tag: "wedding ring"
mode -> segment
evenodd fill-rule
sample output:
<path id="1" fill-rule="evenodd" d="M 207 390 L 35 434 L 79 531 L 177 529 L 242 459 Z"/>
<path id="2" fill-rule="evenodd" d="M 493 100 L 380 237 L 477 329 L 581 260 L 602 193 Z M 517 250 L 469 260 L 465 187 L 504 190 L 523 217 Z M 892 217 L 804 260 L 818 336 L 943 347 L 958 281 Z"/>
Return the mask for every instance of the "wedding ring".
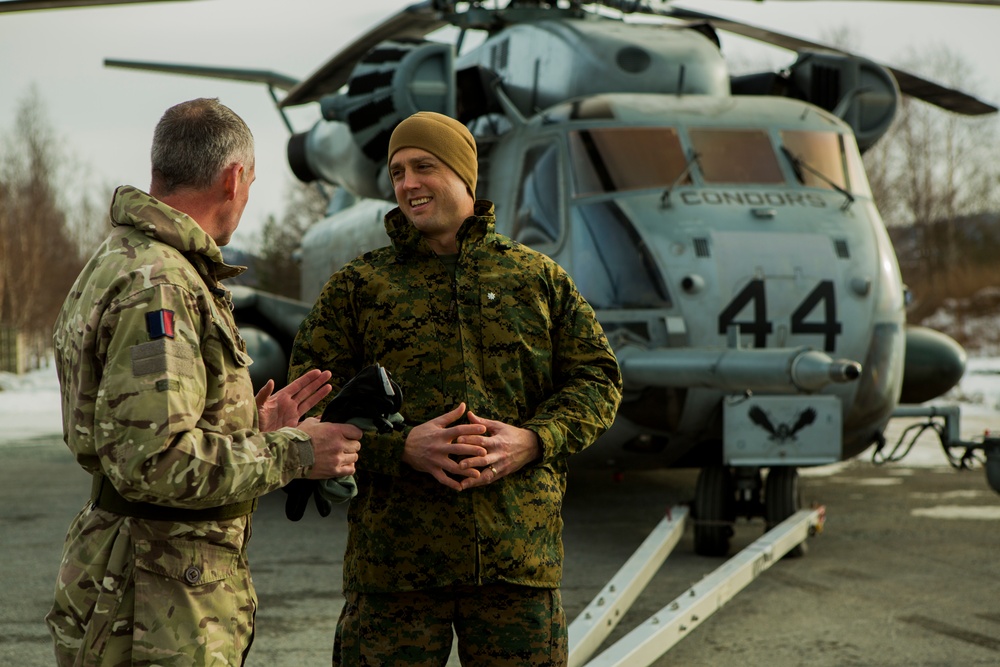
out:
<path id="1" fill-rule="evenodd" d="M 495 477 L 497 475 L 497 471 L 495 467 L 492 465 L 490 465 L 489 468 L 492 472 Z"/>

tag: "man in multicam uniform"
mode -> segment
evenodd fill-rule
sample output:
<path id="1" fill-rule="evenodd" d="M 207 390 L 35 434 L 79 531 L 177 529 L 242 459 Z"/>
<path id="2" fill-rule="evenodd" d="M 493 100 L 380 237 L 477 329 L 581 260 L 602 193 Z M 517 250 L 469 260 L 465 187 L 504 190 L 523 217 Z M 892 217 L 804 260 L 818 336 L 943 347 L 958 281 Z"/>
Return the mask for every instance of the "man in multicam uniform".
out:
<path id="1" fill-rule="evenodd" d="M 422 112 L 400 122 L 389 141 L 389 171 L 399 206 L 384 217 L 392 245 L 361 256 L 333 276 L 298 333 L 292 355 L 290 378 L 314 367 L 332 371 L 335 389 L 371 362 L 384 365 L 401 387 L 406 428 L 401 432 L 365 434 L 357 468 L 358 495 L 349 507 L 349 539 L 344 564 L 345 601 L 335 637 L 333 665 L 445 665 L 455 630 L 463 665 L 563 665 L 567 659 L 567 630 L 559 592 L 563 561 L 561 505 L 566 485 L 567 457 L 589 445 L 612 424 L 621 396 L 620 369 L 591 307 L 581 297 L 568 275 L 552 260 L 495 232 L 492 202 L 474 199 L 477 176 L 476 141 L 464 125 L 444 115 Z"/>
<path id="2" fill-rule="evenodd" d="M 217 100 L 198 99 L 168 109 L 157 125 L 153 143 L 151 195 L 125 185 L 116 191 L 111 210 L 113 230 L 83 270 L 67 298 L 53 332 L 62 397 L 65 441 L 83 468 L 94 475 L 93 496 L 69 527 L 52 609 L 47 618 L 59 665 L 241 665 L 251 644 L 256 601 L 246 558 L 252 511 L 258 497 L 299 477 L 325 478 L 353 473 L 362 432 L 354 426 L 326 424 L 310 418 L 294 429 L 301 416 L 329 393 L 328 374 L 315 370 L 275 394 L 270 381 L 255 398 L 247 366 L 251 363 L 232 317 L 230 293 L 218 283 L 245 270 L 224 264 L 219 247 L 227 243 L 239 223 L 254 176 L 254 139 L 241 119 Z"/>

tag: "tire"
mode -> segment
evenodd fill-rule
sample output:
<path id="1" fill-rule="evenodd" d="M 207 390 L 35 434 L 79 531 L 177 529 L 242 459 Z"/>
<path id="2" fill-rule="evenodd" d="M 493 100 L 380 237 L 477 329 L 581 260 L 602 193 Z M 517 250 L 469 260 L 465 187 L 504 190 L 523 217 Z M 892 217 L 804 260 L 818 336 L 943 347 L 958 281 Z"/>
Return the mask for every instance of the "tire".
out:
<path id="1" fill-rule="evenodd" d="M 694 540 L 695 552 L 699 555 L 713 557 L 726 556 L 729 551 L 735 517 L 735 487 L 730 469 L 722 466 L 705 467 L 700 471 L 696 485 L 693 513 L 694 517 Z"/>
<path id="2" fill-rule="evenodd" d="M 793 466 L 786 467 L 773 467 L 769 470 L 766 482 L 764 503 L 766 530 L 770 530 L 791 516 L 801 508 L 801 498 L 797 468 Z M 785 556 L 794 558 L 803 556 L 807 549 L 805 541 L 788 552 Z"/>

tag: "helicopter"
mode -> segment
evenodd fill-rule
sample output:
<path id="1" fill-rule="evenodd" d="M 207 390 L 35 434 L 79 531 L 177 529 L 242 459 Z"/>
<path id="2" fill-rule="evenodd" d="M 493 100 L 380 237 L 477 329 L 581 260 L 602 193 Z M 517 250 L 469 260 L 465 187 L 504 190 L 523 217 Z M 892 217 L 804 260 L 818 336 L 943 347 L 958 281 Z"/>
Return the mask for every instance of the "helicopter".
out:
<path id="1" fill-rule="evenodd" d="M 389 136 L 397 123 L 418 110 L 436 111 L 462 120 L 477 139 L 480 163 L 477 197 L 495 201 L 497 231 L 550 256 L 567 270 L 596 312 L 622 368 L 626 391 L 615 424 L 585 455 L 611 459 L 619 466 L 699 468 L 693 507 L 695 552 L 716 557 L 728 553 L 735 519 L 762 517 L 771 528 L 800 509 L 798 468 L 847 460 L 885 439 L 883 433 L 899 404 L 920 404 L 947 393 L 964 374 L 966 354 L 959 344 L 943 333 L 906 323 L 906 291 L 889 237 L 871 194 L 861 157 L 888 130 L 904 93 L 963 115 L 995 113 L 996 107 L 968 95 L 842 50 L 675 6 L 655 9 L 644 3 L 519 0 L 497 3 L 430 0 L 409 5 L 360 37 L 301 82 L 266 71 L 106 60 L 105 65 L 264 82 L 280 109 L 318 103 L 323 118 L 288 140 L 288 165 L 299 180 L 336 186 L 325 218 L 306 231 L 300 250 L 302 292 L 298 301 L 237 287 L 233 291 L 237 320 L 252 357 L 255 382 L 283 376 L 296 329 L 332 273 L 361 253 L 389 243 L 381 219 L 395 204 L 385 164 Z M 796 60 L 782 71 L 731 76 L 716 30 L 733 32 L 796 50 Z M 453 44 L 428 38 L 431 33 L 449 27 L 458 34 Z"/>

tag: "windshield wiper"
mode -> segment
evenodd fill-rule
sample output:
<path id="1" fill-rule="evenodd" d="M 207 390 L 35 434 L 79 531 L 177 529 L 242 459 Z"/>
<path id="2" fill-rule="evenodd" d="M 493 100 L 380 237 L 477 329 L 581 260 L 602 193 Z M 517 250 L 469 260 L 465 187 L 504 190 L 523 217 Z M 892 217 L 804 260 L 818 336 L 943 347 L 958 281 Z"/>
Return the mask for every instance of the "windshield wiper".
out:
<path id="1" fill-rule="evenodd" d="M 698 162 L 700 156 L 696 151 L 691 151 L 687 157 L 684 168 L 669 186 L 663 192 L 660 200 L 661 208 L 665 209 L 672 207 L 671 194 L 674 189 L 683 179 L 689 175 L 694 164 Z"/>
<path id="2" fill-rule="evenodd" d="M 801 169 L 806 170 L 846 197 L 846 200 L 841 209 L 846 211 L 855 200 L 854 196 L 847 190 L 794 154 L 785 146 L 782 145 L 780 147 L 782 152 L 788 159 L 799 182 L 805 185 L 805 179 Z"/>

